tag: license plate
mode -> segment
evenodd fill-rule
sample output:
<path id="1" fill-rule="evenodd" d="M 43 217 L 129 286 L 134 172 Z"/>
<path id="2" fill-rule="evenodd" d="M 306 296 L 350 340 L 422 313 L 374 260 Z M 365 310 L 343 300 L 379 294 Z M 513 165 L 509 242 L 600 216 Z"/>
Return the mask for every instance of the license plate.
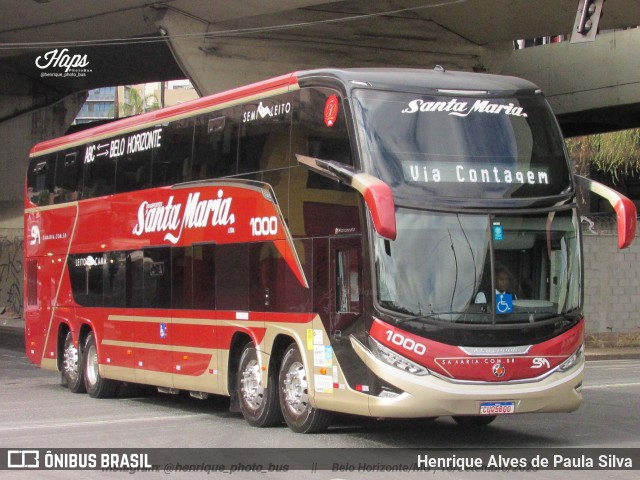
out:
<path id="1" fill-rule="evenodd" d="M 510 401 L 506 402 L 485 402 L 481 403 L 480 408 L 480 415 L 494 415 L 511 414 L 515 413 L 515 402 Z"/>

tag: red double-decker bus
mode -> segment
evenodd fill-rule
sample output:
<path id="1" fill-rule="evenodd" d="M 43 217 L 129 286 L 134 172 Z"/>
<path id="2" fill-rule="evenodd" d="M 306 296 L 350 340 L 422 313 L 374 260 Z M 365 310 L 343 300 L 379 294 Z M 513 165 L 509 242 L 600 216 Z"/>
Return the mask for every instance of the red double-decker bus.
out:
<path id="1" fill-rule="evenodd" d="M 123 383 L 153 385 L 166 392 L 189 391 L 195 396 L 225 395 L 252 425 L 263 427 L 285 422 L 297 433 L 326 429 L 334 412 L 381 417 L 452 417 L 464 425 L 486 425 L 498 415 L 575 410 L 579 406 L 584 365 L 580 221 L 575 198 L 577 181 L 608 197 L 618 212 L 620 247 L 628 245 L 635 235 L 635 208 L 629 200 L 604 187 L 572 175 L 560 130 L 543 94 L 532 84 L 516 78 L 454 72 L 381 69 L 343 70 L 327 69 L 299 72 L 43 142 L 32 148 L 25 190 L 25 300 L 26 346 L 29 359 L 43 368 L 60 371 L 70 390 L 100 398 L 114 395 Z"/>

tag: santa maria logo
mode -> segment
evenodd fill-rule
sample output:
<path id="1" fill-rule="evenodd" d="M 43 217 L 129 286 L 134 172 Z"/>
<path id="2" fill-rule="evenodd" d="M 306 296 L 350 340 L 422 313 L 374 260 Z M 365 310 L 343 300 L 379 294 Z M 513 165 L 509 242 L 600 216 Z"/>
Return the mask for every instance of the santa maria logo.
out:
<path id="1" fill-rule="evenodd" d="M 409 102 L 406 108 L 402 109 L 402 113 L 409 114 L 420 112 L 446 112 L 450 115 L 462 117 L 466 117 L 472 113 L 501 114 L 518 117 L 527 117 L 527 114 L 522 107 L 517 106 L 513 103 L 492 103 L 488 100 L 483 100 L 477 99 L 470 107 L 468 102 L 458 100 L 454 98 L 448 101 L 427 101 L 420 99 L 416 99 Z"/>
<path id="2" fill-rule="evenodd" d="M 184 230 L 231 225 L 235 224 L 235 216 L 231 211 L 233 198 L 226 198 L 222 189 L 217 191 L 217 198 L 211 199 L 200 199 L 200 192 L 193 192 L 189 194 L 184 209 L 182 203 L 174 203 L 174 196 L 169 197 L 166 203 L 162 202 L 150 203 L 146 201 L 142 202 L 138 209 L 137 222 L 132 231 L 133 235 L 138 236 L 152 233 L 165 232 L 164 240 L 176 245 L 179 241 Z"/>

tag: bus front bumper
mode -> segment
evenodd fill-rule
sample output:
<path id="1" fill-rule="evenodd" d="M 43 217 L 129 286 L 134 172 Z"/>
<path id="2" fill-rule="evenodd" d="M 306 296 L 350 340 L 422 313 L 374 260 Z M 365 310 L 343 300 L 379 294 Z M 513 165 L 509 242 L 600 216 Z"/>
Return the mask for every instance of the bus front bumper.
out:
<path id="1" fill-rule="evenodd" d="M 369 396 L 369 413 L 373 416 L 396 418 L 416 418 L 425 417 L 492 414 L 491 404 L 501 404 L 508 413 L 559 412 L 568 412 L 576 410 L 580 406 L 582 399 L 581 389 L 584 372 L 584 355 L 579 359 L 573 367 L 565 372 L 556 372 L 543 379 L 526 382 L 493 384 L 476 382 L 456 382 L 446 380 L 434 375 L 417 376 L 394 367 L 379 359 L 368 349 L 352 337 L 352 345 L 357 353 L 375 375 L 392 385 L 402 392 L 397 395 Z"/>

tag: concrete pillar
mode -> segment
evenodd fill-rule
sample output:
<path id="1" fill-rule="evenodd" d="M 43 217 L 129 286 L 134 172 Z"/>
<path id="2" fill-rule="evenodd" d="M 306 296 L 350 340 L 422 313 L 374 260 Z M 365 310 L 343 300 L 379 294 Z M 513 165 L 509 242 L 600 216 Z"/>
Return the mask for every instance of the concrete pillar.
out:
<path id="1" fill-rule="evenodd" d="M 40 86 L 18 76 L 4 74 L 0 82 L 1 87 L 0 96 L 0 138 L 2 142 L 0 150 L 0 177 L 2 184 L 0 191 L 0 309 L 5 308 L 15 313 L 22 313 L 23 273 L 23 208 L 24 184 L 29 152 L 32 146 L 40 141 L 59 136 L 64 134 L 80 109 L 86 97 L 85 93 L 73 94 L 60 99 L 55 92 L 41 90 Z"/>

